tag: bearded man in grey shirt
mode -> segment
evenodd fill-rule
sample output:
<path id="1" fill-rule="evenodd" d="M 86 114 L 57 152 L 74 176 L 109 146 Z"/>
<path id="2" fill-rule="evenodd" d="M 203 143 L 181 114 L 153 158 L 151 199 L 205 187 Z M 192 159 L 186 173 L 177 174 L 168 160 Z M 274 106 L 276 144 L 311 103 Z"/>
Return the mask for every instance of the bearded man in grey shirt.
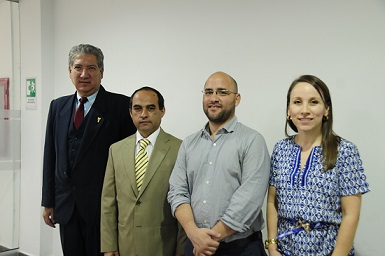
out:
<path id="1" fill-rule="evenodd" d="M 185 256 L 216 255 L 253 256 L 266 255 L 262 242 L 261 230 L 264 226 L 263 214 L 261 209 L 268 186 L 270 159 L 264 138 L 260 133 L 240 123 L 235 115 L 235 108 L 240 102 L 241 97 L 235 80 L 227 74 L 222 72 L 216 72 L 209 77 L 205 84 L 203 92 L 203 109 L 209 121 L 202 130 L 186 138 L 180 148 L 175 166 L 170 178 L 170 190 L 168 194 L 168 200 L 171 205 L 173 213 L 183 227 L 188 237 L 185 250 Z"/>

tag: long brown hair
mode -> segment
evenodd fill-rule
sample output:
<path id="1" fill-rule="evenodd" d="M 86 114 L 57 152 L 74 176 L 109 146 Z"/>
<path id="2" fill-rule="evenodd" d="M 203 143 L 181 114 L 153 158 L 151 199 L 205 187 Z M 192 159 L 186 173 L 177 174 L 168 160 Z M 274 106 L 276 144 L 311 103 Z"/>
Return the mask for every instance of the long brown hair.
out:
<path id="1" fill-rule="evenodd" d="M 324 118 L 322 122 L 322 139 L 321 146 L 323 150 L 324 170 L 325 171 L 333 169 L 336 163 L 338 151 L 338 146 L 340 141 L 340 137 L 336 134 L 334 132 L 332 128 L 333 122 L 333 115 L 331 98 L 329 90 L 326 84 L 322 80 L 315 76 L 311 75 L 303 75 L 293 81 L 289 88 L 287 95 L 287 104 L 286 113 L 288 112 L 288 108 L 290 103 L 290 96 L 291 92 L 296 85 L 300 82 L 305 82 L 311 84 L 317 91 L 320 95 L 323 101 L 326 108 L 329 108 L 328 114 L 328 118 Z M 298 132 L 297 128 L 294 124 L 292 120 L 286 118 L 285 131 L 286 136 L 289 136 L 288 131 L 288 124 L 293 131 Z"/>

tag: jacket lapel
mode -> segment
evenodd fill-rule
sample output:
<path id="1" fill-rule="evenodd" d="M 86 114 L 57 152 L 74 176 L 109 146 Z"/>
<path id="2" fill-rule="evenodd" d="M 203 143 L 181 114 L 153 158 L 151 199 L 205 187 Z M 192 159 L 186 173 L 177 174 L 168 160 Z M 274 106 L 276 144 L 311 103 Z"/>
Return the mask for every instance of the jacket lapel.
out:
<path id="1" fill-rule="evenodd" d="M 162 161 L 167 154 L 169 147 L 168 143 L 169 139 L 166 133 L 161 129 L 156 141 L 155 146 L 150 157 L 149 163 L 145 174 L 141 190 L 140 191 L 139 196 L 144 192 L 151 181 L 154 175 L 158 170 Z"/>
<path id="2" fill-rule="evenodd" d="M 124 164 L 125 168 L 124 169 L 127 176 L 130 184 L 135 195 L 136 196 L 138 196 L 138 191 L 136 183 L 135 170 L 135 154 L 136 140 L 136 136 L 134 135 L 135 136 L 131 136 L 126 139 L 125 138 L 125 143 L 121 151 L 122 155 L 121 154 L 121 159 L 123 159 Z M 129 155 L 126 155 L 128 151 Z"/>
<path id="3" fill-rule="evenodd" d="M 76 96 L 76 94 L 75 93 L 72 97 L 70 96 L 64 104 L 62 109 L 60 110 L 58 119 L 54 120 L 56 121 L 56 126 L 55 126 L 57 130 L 56 133 L 59 136 L 55 136 L 57 139 L 57 145 L 61 148 L 61 152 L 64 152 L 67 156 L 67 150 L 68 128 L 70 124 L 71 120 L 70 121 L 72 114 L 72 109 L 74 105 L 74 100 Z M 67 157 L 64 158 L 67 159 Z"/>
<path id="4" fill-rule="evenodd" d="M 86 153 L 97 134 L 99 130 L 102 126 L 104 122 L 104 118 L 102 114 L 106 112 L 106 91 L 101 85 L 98 94 L 90 110 L 87 115 L 88 120 L 85 129 L 81 145 L 80 146 L 79 151 L 74 163 L 74 169 L 78 163 L 81 158 L 82 160 L 85 153 Z"/>

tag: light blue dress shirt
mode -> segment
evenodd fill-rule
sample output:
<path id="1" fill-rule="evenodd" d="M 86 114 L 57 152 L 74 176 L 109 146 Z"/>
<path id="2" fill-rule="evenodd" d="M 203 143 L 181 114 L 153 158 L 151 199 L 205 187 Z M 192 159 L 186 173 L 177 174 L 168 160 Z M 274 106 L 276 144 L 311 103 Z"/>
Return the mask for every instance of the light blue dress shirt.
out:
<path id="1" fill-rule="evenodd" d="M 196 225 L 201 228 L 211 228 L 220 220 L 237 232 L 223 241 L 228 242 L 246 237 L 257 231 L 261 230 L 264 226 L 262 207 L 268 186 L 270 163 L 270 159 L 264 138 L 260 133 L 242 124 L 234 116 L 211 140 L 208 124 L 200 131 L 186 138 L 180 148 L 175 166 L 170 178 L 170 190 L 168 194 L 168 200 L 171 204 L 173 215 L 179 205 L 186 203 L 191 205 Z"/>
<path id="2" fill-rule="evenodd" d="M 86 116 L 90 110 L 92 106 L 96 99 L 96 97 L 98 93 L 98 91 L 96 92 L 90 96 L 87 97 L 87 102 L 84 103 L 84 116 Z M 77 109 L 80 103 L 81 96 L 78 93 L 77 95 L 77 100 L 75 104 L 75 109 Z"/>

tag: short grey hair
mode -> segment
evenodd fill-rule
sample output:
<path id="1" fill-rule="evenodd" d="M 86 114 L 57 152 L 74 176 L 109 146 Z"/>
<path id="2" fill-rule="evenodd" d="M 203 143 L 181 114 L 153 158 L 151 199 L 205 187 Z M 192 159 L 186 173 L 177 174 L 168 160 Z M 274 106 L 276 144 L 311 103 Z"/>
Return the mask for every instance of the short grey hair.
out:
<path id="1" fill-rule="evenodd" d="M 104 56 L 102 50 L 92 45 L 86 44 L 78 44 L 80 45 L 73 46 L 69 53 L 69 62 L 68 62 L 70 67 L 73 66 L 75 57 L 79 54 L 91 54 L 96 56 L 98 66 L 100 69 L 104 68 Z"/>

